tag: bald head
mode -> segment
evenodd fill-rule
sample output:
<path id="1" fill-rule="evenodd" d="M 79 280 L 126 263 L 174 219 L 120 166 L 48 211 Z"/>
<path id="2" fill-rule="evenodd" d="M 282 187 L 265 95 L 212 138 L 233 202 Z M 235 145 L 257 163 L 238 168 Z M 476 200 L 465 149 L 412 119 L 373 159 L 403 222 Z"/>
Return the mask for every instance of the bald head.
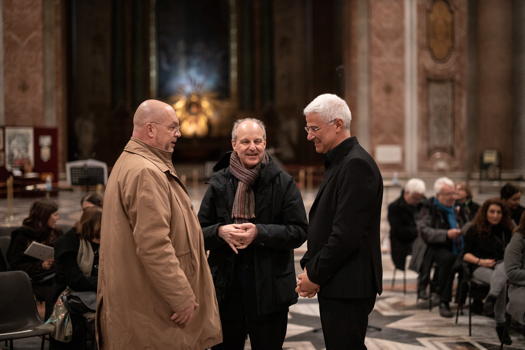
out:
<path id="1" fill-rule="evenodd" d="M 134 114 L 133 123 L 134 127 L 132 137 L 138 139 L 151 146 L 167 151 L 172 152 L 176 141 L 180 136 L 179 125 L 179 121 L 173 108 L 168 104 L 161 101 L 150 99 L 141 103 Z"/>

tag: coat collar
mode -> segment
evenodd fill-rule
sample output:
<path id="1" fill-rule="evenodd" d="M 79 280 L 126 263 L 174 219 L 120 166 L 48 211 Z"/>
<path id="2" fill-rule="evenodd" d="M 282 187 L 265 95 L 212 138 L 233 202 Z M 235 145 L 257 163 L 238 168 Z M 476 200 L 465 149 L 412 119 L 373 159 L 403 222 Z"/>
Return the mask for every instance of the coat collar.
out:
<path id="1" fill-rule="evenodd" d="M 125 147 L 124 151 L 135 154 L 139 155 L 148 160 L 156 166 L 164 173 L 168 172 L 174 176 L 176 176 L 176 172 L 171 160 L 172 153 L 151 146 L 135 138 L 131 138 Z"/>
<path id="2" fill-rule="evenodd" d="M 334 148 L 325 154 L 325 166 L 327 169 L 334 165 L 339 163 L 342 158 L 344 158 L 353 147 L 358 144 L 357 138 L 354 136 L 348 138 L 344 140 L 338 145 Z"/>

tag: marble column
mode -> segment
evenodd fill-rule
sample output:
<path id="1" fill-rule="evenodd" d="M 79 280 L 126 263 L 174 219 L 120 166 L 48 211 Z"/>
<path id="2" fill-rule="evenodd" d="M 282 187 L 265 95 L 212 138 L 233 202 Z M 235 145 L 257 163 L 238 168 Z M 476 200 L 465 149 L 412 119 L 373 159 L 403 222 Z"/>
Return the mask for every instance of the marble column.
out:
<path id="1" fill-rule="evenodd" d="M 512 28 L 510 24 L 512 20 L 512 1 L 485 0 L 478 2 L 478 21 L 477 25 L 478 55 L 478 132 L 477 149 L 479 154 L 486 149 L 495 149 L 502 153 L 502 168 L 511 169 L 513 162 L 513 148 L 512 97 Z"/>
<path id="2" fill-rule="evenodd" d="M 513 67 L 514 85 L 512 90 L 514 91 L 514 122 L 513 133 L 514 169 L 518 170 L 521 174 L 525 174 L 525 2 L 520 0 L 514 0 L 512 12 L 513 14 L 513 46 L 514 44 Z"/>
<path id="3" fill-rule="evenodd" d="M 5 125 L 5 116 L 4 93 L 4 39 L 3 41 L 4 25 L 3 14 L 4 2 L 0 2 L 0 125 Z"/>
<path id="4" fill-rule="evenodd" d="M 405 154 L 404 167 L 408 177 L 412 177 L 416 175 L 418 167 L 417 159 L 418 149 L 418 115 L 417 110 L 418 106 L 417 89 L 417 4 L 416 0 L 404 0 L 405 24 L 405 90 L 405 120 L 404 139 Z"/>

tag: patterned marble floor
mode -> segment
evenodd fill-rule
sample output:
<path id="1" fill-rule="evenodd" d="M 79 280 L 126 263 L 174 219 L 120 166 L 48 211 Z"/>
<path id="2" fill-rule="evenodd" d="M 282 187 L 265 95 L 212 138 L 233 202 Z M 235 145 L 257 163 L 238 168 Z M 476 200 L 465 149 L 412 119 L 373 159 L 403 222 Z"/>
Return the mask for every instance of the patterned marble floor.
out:
<path id="1" fill-rule="evenodd" d="M 385 193 L 385 202 L 383 206 L 382 235 L 383 266 L 384 272 L 384 292 L 378 299 L 369 320 L 371 326 L 367 334 L 366 344 L 369 350 L 379 349 L 383 350 L 396 349 L 410 350 L 429 349 L 443 350 L 448 349 L 481 349 L 494 350 L 499 348 L 493 320 L 483 316 L 473 315 L 473 337 L 468 337 L 468 316 L 460 316 L 458 324 L 455 324 L 454 319 L 446 319 L 439 316 L 436 308 L 429 312 L 426 303 L 416 303 L 415 286 L 417 275 L 411 271 L 407 272 L 407 294 L 402 292 L 402 275 L 399 271 L 394 288 L 391 287 L 393 268 L 389 253 L 388 224 L 386 220 L 386 205 L 398 196 L 398 189 L 387 189 Z M 320 323 L 317 299 L 300 299 L 298 303 L 290 308 L 288 329 L 284 349 L 309 350 L 325 349 Z M 78 191 L 61 192 L 56 199 L 60 206 L 61 224 L 70 226 L 78 219 L 80 209 L 79 200 L 84 192 Z M 32 200 L 15 198 L 12 218 L 7 218 L 7 204 L 5 199 L 0 199 L 0 226 L 16 226 L 26 217 Z M 15 348 L 21 350 L 40 349 L 39 339 L 28 339 L 15 342 Z M 512 332 L 513 345 L 504 347 L 506 349 L 525 349 L 525 336 Z M 194 202 L 194 207 L 198 210 L 205 188 L 189 189 Z M 308 211 L 315 196 L 314 192 L 302 193 Z M 304 253 L 305 246 L 296 250 L 296 263 Z M 494 194 L 487 193 L 482 200 Z M 244 349 L 250 349 L 248 341 Z"/>

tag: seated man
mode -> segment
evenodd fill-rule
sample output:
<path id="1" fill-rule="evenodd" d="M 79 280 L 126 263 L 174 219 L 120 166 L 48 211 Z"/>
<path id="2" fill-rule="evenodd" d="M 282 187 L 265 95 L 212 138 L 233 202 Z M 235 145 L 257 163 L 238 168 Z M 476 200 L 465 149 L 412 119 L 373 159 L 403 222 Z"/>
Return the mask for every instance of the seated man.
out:
<path id="1" fill-rule="evenodd" d="M 463 238 L 460 228 L 463 222 L 456 214 L 454 207 L 455 195 L 455 189 L 454 182 L 448 178 L 443 177 L 436 180 L 434 184 L 435 196 L 424 202 L 417 219 L 417 225 L 423 241 L 428 245 L 428 252 L 431 259 L 437 264 L 438 272 L 437 291 L 440 297 L 439 312 L 442 317 L 454 317 L 449 305 L 451 298 L 455 263 L 462 254 L 463 246 Z"/>
<path id="2" fill-rule="evenodd" d="M 516 227 L 519 224 L 521 216 L 525 210 L 525 208 L 520 205 L 521 193 L 520 188 L 510 183 L 506 183 L 500 190 L 500 197 L 505 203 L 509 209 L 511 217 Z"/>
<path id="3" fill-rule="evenodd" d="M 421 179 L 411 178 L 405 185 L 399 197 L 388 206 L 388 219 L 390 226 L 391 255 L 395 268 L 401 270 L 405 270 L 406 257 L 411 254 L 413 241 L 417 238 L 417 228 L 415 220 L 415 216 L 421 207 L 420 203 L 424 197 L 425 189 L 425 184 Z"/>

